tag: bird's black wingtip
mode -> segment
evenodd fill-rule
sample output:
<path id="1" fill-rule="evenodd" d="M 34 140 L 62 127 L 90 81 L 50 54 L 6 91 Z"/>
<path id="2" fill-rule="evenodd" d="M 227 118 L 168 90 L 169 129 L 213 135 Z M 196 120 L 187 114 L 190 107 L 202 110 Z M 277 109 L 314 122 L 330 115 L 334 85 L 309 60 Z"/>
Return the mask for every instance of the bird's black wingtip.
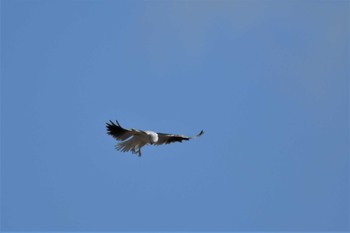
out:
<path id="1" fill-rule="evenodd" d="M 201 130 L 199 133 L 199 135 L 198 133 L 196 137 L 199 137 L 204 134 L 204 130 Z"/>
<path id="2" fill-rule="evenodd" d="M 121 127 L 120 126 L 120 125 L 118 121 L 116 119 L 116 125 L 112 120 L 108 120 L 110 121 L 105 124 L 108 126 L 114 126 L 112 125 L 117 126 Z"/>

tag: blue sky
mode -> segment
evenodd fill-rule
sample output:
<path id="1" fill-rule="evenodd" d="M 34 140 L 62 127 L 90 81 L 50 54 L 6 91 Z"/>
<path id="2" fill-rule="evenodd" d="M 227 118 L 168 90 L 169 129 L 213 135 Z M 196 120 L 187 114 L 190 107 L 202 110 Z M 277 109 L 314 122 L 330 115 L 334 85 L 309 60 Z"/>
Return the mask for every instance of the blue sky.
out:
<path id="1" fill-rule="evenodd" d="M 87 1 L 1 0 L 1 231 L 349 231 L 349 111 L 348 79 L 349 75 L 349 1 Z M 203 129 L 207 133 L 198 140 L 158 147 L 144 147 L 142 158 L 114 150 L 115 141 L 106 134 L 105 122 L 116 119 L 124 126 L 159 132 L 193 135 Z"/>

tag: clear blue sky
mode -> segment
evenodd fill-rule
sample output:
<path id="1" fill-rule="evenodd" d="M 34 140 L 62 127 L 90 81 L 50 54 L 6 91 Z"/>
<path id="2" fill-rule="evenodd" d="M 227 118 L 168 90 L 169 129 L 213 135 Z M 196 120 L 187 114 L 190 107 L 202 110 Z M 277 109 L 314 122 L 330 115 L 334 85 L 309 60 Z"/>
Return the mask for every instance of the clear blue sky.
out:
<path id="1" fill-rule="evenodd" d="M 349 1 L 115 1 L 1 0 L 1 231 L 345 231 L 349 230 L 349 114 L 349 82 Z M 144 147 L 142 158 L 114 150 L 114 139 L 106 135 L 105 122 L 116 119 L 124 126 L 160 132 L 193 135 L 203 129 L 207 133 L 199 140 L 156 147 Z"/>

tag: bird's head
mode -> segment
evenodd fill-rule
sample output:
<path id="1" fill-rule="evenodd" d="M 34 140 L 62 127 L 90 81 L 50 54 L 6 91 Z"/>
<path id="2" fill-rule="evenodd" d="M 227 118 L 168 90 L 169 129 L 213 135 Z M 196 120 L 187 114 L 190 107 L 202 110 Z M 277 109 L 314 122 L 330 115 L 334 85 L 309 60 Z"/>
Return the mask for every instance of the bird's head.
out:
<path id="1" fill-rule="evenodd" d="M 152 145 L 158 141 L 158 134 L 154 132 L 150 131 L 146 131 L 147 134 L 149 139 L 149 143 Z"/>

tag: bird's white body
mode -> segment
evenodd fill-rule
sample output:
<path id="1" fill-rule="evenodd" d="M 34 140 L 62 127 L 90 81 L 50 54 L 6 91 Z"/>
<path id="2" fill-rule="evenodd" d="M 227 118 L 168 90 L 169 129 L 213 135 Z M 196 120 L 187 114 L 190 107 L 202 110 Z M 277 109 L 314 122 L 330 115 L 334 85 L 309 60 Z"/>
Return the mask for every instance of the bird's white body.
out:
<path id="1" fill-rule="evenodd" d="M 147 135 L 149 139 L 150 144 L 154 144 L 154 143 L 158 142 L 158 134 L 152 131 L 144 131 Z"/>

